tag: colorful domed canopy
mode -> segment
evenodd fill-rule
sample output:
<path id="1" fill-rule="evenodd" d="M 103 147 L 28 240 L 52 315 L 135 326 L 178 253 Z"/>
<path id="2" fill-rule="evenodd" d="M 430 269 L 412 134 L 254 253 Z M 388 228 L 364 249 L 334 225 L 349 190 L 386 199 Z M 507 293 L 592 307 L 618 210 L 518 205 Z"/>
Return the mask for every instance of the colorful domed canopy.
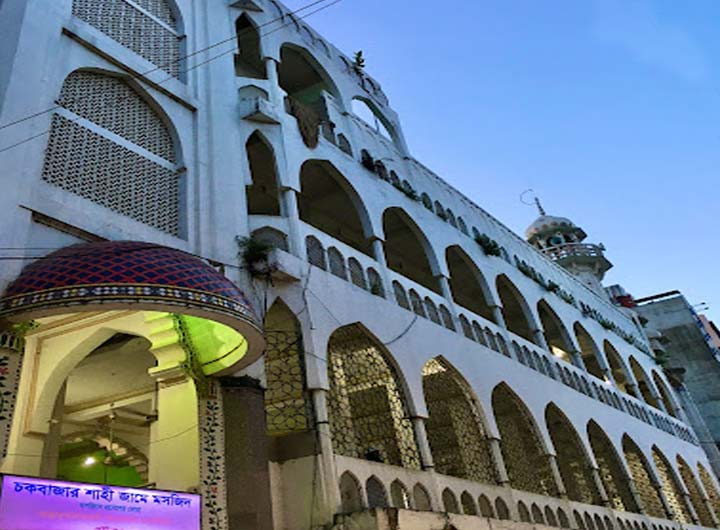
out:
<path id="1" fill-rule="evenodd" d="M 526 229 L 526 238 L 529 240 L 538 235 L 546 232 L 556 230 L 571 229 L 578 228 L 571 220 L 564 217 L 561 217 L 549 215 L 541 215 Z"/>
<path id="2" fill-rule="evenodd" d="M 0 317 L 13 321 L 21 321 L 73 312 L 125 309 L 174 313 L 220 323 L 240 333 L 248 342 L 250 358 L 259 356 L 264 345 L 261 328 L 249 301 L 233 282 L 202 260 L 182 251 L 151 243 L 131 241 L 110 241 L 79 244 L 63 248 L 35 261 L 23 269 L 18 278 L 10 284 L 0 302 Z"/>

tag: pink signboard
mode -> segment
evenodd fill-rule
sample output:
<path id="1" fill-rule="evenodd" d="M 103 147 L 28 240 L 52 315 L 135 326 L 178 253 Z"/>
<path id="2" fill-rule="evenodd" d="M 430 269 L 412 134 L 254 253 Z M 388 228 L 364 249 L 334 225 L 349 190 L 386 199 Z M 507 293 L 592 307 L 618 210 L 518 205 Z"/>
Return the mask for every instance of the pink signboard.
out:
<path id="1" fill-rule="evenodd" d="M 76 483 L 3 475 L 0 502 L 0 530 L 200 530 L 201 499 L 199 495 Z"/>

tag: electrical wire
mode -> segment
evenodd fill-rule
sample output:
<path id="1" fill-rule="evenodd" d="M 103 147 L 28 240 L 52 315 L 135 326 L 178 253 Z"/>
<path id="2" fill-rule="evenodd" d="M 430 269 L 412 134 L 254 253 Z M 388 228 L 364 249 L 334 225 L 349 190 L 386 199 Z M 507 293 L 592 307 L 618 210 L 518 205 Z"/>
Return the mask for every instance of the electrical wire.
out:
<path id="1" fill-rule="evenodd" d="M 52 127 L 43 132 L 33 135 L 20 141 L 0 149 L 0 154 L 5 152 L 48 134 L 52 131 Z M 199 63 L 180 72 L 186 73 L 209 63 L 230 53 L 236 52 L 237 47 L 233 48 L 214 56 L 207 60 Z M 343 0 L 335 0 L 330 3 L 325 5 L 298 18 L 304 19 L 335 5 Z M 294 23 L 292 20 L 284 24 L 260 36 L 265 37 Z M 171 80 L 176 78 L 171 76 L 154 84 L 159 85 Z M 58 105 L 41 113 L 44 114 L 63 107 Z M 83 118 L 79 115 L 69 120 L 71 124 Z M 116 103 L 129 98 L 126 96 L 116 100 Z M 316 5 L 317 3 L 326 1 L 328 0 L 316 0 L 312 5 Z M 229 40 L 234 40 L 235 38 Z"/>
<path id="2" fill-rule="evenodd" d="M 159 70 L 163 70 L 167 67 L 231 41 L 236 40 L 246 32 L 249 33 L 254 30 L 260 29 L 267 26 L 284 19 L 284 14 L 260 25 L 255 28 L 249 28 L 237 33 L 229 38 L 214 43 L 210 45 L 168 62 L 156 66 L 152 69 L 136 74 L 128 72 L 131 77 L 137 80 L 141 80 L 151 74 Z M 9 122 L 0 126 L 0 130 L 5 129 L 51 112 L 61 107 L 61 105 L 56 105 L 52 107 Z M 317 0 L 286 14 L 291 16 L 304 11 L 328 0 Z"/>

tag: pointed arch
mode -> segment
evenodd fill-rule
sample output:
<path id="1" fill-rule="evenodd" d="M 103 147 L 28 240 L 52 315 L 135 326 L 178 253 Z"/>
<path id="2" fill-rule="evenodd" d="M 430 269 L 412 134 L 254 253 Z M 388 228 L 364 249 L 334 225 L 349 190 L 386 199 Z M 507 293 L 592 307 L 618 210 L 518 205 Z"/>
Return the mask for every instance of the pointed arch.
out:
<path id="1" fill-rule="evenodd" d="M 634 396 L 634 394 L 631 389 L 631 380 L 628 374 L 627 369 L 620 355 L 613 345 L 606 339 L 603 343 L 603 347 L 609 366 L 613 380 L 618 388 L 625 393 Z"/>
<path id="2" fill-rule="evenodd" d="M 564 414 L 553 402 L 546 407 L 545 414 L 546 425 L 556 452 L 559 470 L 568 496 L 570 500 L 587 504 L 602 505 L 601 500 L 591 473 L 591 464 L 581 440 L 571 423 Z"/>
<path id="3" fill-rule="evenodd" d="M 392 482 L 390 490 L 391 505 L 396 508 L 403 509 L 410 509 L 410 498 L 406 487 L 401 481 L 396 479 Z"/>
<path id="4" fill-rule="evenodd" d="M 639 513 L 639 509 L 632 492 L 628 485 L 630 478 L 627 474 L 621 460 L 608 436 L 596 422 L 590 421 L 587 426 L 588 437 L 602 481 L 612 507 L 617 510 Z"/>
<path id="5" fill-rule="evenodd" d="M 455 302 L 489 321 L 496 323 L 489 301 L 492 300 L 492 295 L 485 279 L 478 267 L 461 247 L 456 245 L 446 248 L 446 261 L 450 275 L 449 282 L 452 295 Z"/>
<path id="6" fill-rule="evenodd" d="M 384 249 L 386 258 L 389 268 L 398 273 L 403 275 L 425 287 L 438 293 L 442 292 L 436 277 L 438 269 L 436 260 L 429 242 L 418 226 L 403 209 L 393 207 L 386 210 L 383 215 Z"/>
<path id="7" fill-rule="evenodd" d="M 496 518 L 495 511 L 489 498 L 485 495 L 481 494 L 478 499 L 479 512 L 482 517 L 491 518 Z"/>
<path id="8" fill-rule="evenodd" d="M 571 364 L 572 362 L 572 353 L 574 349 L 572 341 L 568 332 L 564 324 L 555 311 L 546 300 L 542 299 L 537 303 L 537 309 L 546 342 L 551 352 L 556 356 Z"/>
<path id="9" fill-rule="evenodd" d="M 664 382 L 656 370 L 652 370 L 652 379 L 659 393 L 661 399 L 668 414 L 677 418 L 677 408 L 670 389 Z"/>
<path id="10" fill-rule="evenodd" d="M 634 356 L 630 356 L 629 363 L 631 369 L 637 382 L 639 391 L 644 401 L 651 406 L 655 408 L 660 408 L 657 400 L 653 391 L 652 383 L 644 369 L 641 366 Z"/>
<path id="11" fill-rule="evenodd" d="M 654 445 L 651 452 L 663 491 L 671 510 L 678 521 L 687 524 L 692 524 L 692 520 L 689 508 L 686 502 L 681 484 L 678 479 L 670 463 L 663 453 Z"/>
<path id="12" fill-rule="evenodd" d="M 690 467 L 684 459 L 678 454 L 676 458 L 679 471 L 686 488 L 689 494 L 691 502 L 702 526 L 709 527 L 715 526 L 713 518 L 704 500 L 704 495 L 695 475 Z"/>
<path id="13" fill-rule="evenodd" d="M 389 506 L 387 493 L 384 485 L 377 477 L 373 475 L 366 482 L 366 492 L 369 509 L 378 508 L 384 508 Z"/>
<path id="14" fill-rule="evenodd" d="M 427 362 L 423 369 L 423 389 L 429 414 L 426 424 L 426 429 L 435 467 L 439 473 L 489 484 L 496 484 L 495 468 L 485 430 L 482 412 L 468 384 L 456 370 L 442 356 Z"/>
<path id="15" fill-rule="evenodd" d="M 395 366 L 390 355 L 380 342 L 357 323 L 339 328 L 331 335 L 328 345 L 328 374 L 330 387 L 328 407 L 332 440 L 335 452 L 340 455 L 379 461 L 412 469 L 419 469 L 420 465 L 417 446 L 409 416 L 405 387 L 398 370 Z"/>
<path id="16" fill-rule="evenodd" d="M 322 93 L 327 92 L 339 99 L 340 94 L 335 83 L 327 72 L 308 50 L 294 44 L 286 43 L 281 46 L 280 61 L 278 68 L 278 80 L 281 88 L 292 98 L 307 106 L 312 106 L 322 100 Z"/>
<path id="17" fill-rule="evenodd" d="M 601 353 L 595 342 L 585 328 L 579 322 L 575 322 L 573 329 L 580 351 L 584 364 L 588 372 L 595 377 L 601 380 L 605 380 L 605 375 L 602 366 Z"/>
<path id="18" fill-rule="evenodd" d="M 238 51 L 235 55 L 235 70 L 237 76 L 261 79 L 266 79 L 266 70 L 262 55 L 260 35 L 258 31 L 257 26 L 247 13 L 244 13 L 237 18 L 235 23 Z"/>
<path id="19" fill-rule="evenodd" d="M 413 489 L 413 494 L 414 508 L 419 511 L 432 511 L 432 505 L 429 494 L 426 488 L 420 483 L 416 483 Z"/>
<path id="20" fill-rule="evenodd" d="M 280 192 L 278 184 L 276 160 L 272 146 L 260 131 L 255 131 L 246 142 L 246 152 L 250 171 L 251 183 L 247 187 L 247 209 L 249 215 L 262 215 L 277 216 L 281 215 L 280 200 Z"/>
<path id="21" fill-rule="evenodd" d="M 558 492 L 556 487 L 546 451 L 541 440 L 538 429 L 534 422 L 531 414 L 523 402 L 510 388 L 507 384 L 501 383 L 494 388 L 492 395 L 492 405 L 495 418 L 501 437 L 501 450 L 510 480 L 511 487 L 543 495 L 557 496 Z M 533 466 L 528 466 L 527 462 L 533 462 Z"/>
<path id="22" fill-rule="evenodd" d="M 535 328 L 529 306 L 519 290 L 511 280 L 506 275 L 502 274 L 496 278 L 496 287 L 502 308 L 502 313 L 508 330 L 525 339 L 531 342 L 536 342 L 533 333 Z"/>
<path id="23" fill-rule="evenodd" d="M 46 182 L 129 218 L 175 236 L 183 237 L 185 231 L 184 180 L 180 142 L 170 120 L 157 103 L 134 81 L 114 73 L 96 70 L 82 69 L 73 72 L 65 79 L 52 120 L 41 178 Z M 88 121 L 95 125 L 85 126 Z"/>
<path id="24" fill-rule="evenodd" d="M 267 346 L 264 357 L 264 362 L 266 379 L 265 408 L 268 434 L 276 436 L 307 431 L 313 427 L 313 411 L 311 401 L 308 395 L 301 328 L 296 316 L 282 300 L 278 299 L 273 304 L 265 316 L 264 325 Z"/>
<path id="25" fill-rule="evenodd" d="M 463 515 L 478 515 L 477 505 L 476 507 L 475 501 L 472 496 L 468 491 L 463 491 L 460 498 L 462 509 Z"/>
<path id="26" fill-rule="evenodd" d="M 448 513 L 457 514 L 461 514 L 460 507 L 456 496 L 454 492 L 449 488 L 445 488 L 442 493 L 442 498 L 444 511 Z"/>
<path id="27" fill-rule="evenodd" d="M 634 482 L 642 503 L 647 514 L 653 517 L 665 518 L 667 516 L 664 509 L 662 501 L 652 479 L 653 474 L 646 458 L 635 442 L 625 433 L 622 440 L 623 451 Z"/>
<path id="28" fill-rule="evenodd" d="M 363 509 L 363 503 L 360 483 L 354 475 L 348 471 L 345 471 L 340 478 L 340 487 L 341 505 L 342 513 L 348 514 L 360 511 Z"/>
<path id="29" fill-rule="evenodd" d="M 301 192 L 299 198 L 299 207 L 300 219 L 304 222 L 369 256 L 373 256 L 370 240 L 371 230 L 367 211 L 358 193 L 333 165 L 326 161 L 311 160 L 303 163 L 300 176 Z"/>
<path id="30" fill-rule="evenodd" d="M 376 132 L 391 141 L 395 142 L 397 138 L 397 134 L 392 123 L 370 99 L 364 97 L 358 96 L 353 98 L 352 103 L 352 108 L 353 114 L 359 118 L 372 128 Z"/>

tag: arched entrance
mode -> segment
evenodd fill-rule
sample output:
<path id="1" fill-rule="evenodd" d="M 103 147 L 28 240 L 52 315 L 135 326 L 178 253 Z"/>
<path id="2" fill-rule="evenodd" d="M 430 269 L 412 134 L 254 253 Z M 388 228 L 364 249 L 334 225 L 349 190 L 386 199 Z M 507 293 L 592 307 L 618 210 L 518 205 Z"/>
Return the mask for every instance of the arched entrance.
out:
<path id="1" fill-rule="evenodd" d="M 217 437 L 224 427 L 221 404 L 207 405 L 214 398 L 215 378 L 244 368 L 259 358 L 265 345 L 258 323 L 244 295 L 231 281 L 203 261 L 183 252 L 151 243 L 124 241 L 80 244 L 61 249 L 28 265 L 0 298 L 0 315 L 9 332 L 22 336 L 15 341 L 19 380 L 5 382 L 18 393 L 13 416 L 3 421 L 9 436 L 1 441 L 6 457 L 1 464 L 4 473 L 131 486 L 148 486 L 168 490 L 195 492 L 223 482 L 223 472 L 207 466 L 207 457 L 216 462 L 224 458 L 224 448 L 212 448 L 201 442 L 200 432 L 210 428 Z M 224 505 L 224 497 L 215 494 L 213 502 Z"/>

